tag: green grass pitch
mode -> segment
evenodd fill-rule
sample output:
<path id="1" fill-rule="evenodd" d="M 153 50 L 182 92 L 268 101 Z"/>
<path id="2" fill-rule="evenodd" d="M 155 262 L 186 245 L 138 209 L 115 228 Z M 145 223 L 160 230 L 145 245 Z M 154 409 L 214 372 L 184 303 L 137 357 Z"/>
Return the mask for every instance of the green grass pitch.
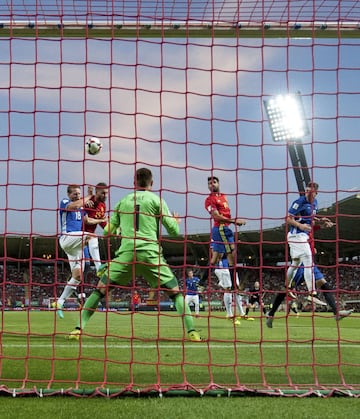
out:
<path id="1" fill-rule="evenodd" d="M 79 311 L 65 311 L 65 319 L 58 320 L 54 311 L 5 311 L 0 315 L 1 331 L 0 384 L 6 388 L 21 391 L 35 389 L 54 390 L 77 390 L 91 391 L 97 388 L 119 391 L 150 392 L 154 390 L 205 392 L 220 389 L 237 391 L 243 388 L 258 391 L 296 391 L 343 389 L 360 390 L 360 356 L 359 349 L 360 337 L 359 318 L 357 313 L 337 323 L 330 313 L 302 314 L 298 318 L 294 315 L 286 316 L 281 311 L 277 316 L 271 329 L 266 328 L 265 319 L 255 312 L 255 321 L 241 321 L 241 325 L 235 327 L 231 321 L 226 320 L 224 312 L 203 313 L 195 322 L 197 328 L 207 340 L 201 343 L 188 342 L 182 331 L 182 320 L 173 312 L 96 312 L 89 322 L 84 334 L 79 342 L 67 341 L 67 336 L 79 320 Z"/>

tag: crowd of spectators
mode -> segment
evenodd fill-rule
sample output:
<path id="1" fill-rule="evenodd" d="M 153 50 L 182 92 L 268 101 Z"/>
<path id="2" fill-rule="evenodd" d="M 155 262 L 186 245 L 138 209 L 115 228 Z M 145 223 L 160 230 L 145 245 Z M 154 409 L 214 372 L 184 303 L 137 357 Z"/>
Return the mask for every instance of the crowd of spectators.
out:
<path id="1" fill-rule="evenodd" d="M 33 265 L 31 271 L 27 268 L 9 263 L 4 266 L 0 265 L 0 306 L 8 309 L 31 306 L 47 308 L 50 301 L 58 295 L 59 288 L 64 286 L 70 273 L 65 267 L 54 265 Z M 358 311 L 360 311 L 360 263 L 355 261 L 350 264 L 340 264 L 336 266 L 320 267 L 330 285 L 337 291 L 337 298 L 343 306 L 349 304 Z M 285 267 L 268 267 L 260 269 L 259 267 L 241 267 L 238 272 L 243 284 L 245 300 L 255 280 L 260 282 L 265 306 L 271 303 L 274 293 L 283 288 L 286 269 Z M 115 288 L 111 298 L 111 302 L 126 303 L 131 304 L 133 291 L 136 287 L 140 297 L 141 304 L 146 305 L 149 301 L 157 303 L 168 301 L 168 297 L 159 290 L 150 290 L 147 284 L 143 278 L 137 278 L 126 287 Z M 209 304 L 223 301 L 222 289 L 218 287 L 216 277 L 208 269 L 193 267 L 195 275 L 204 278 L 203 284 L 204 288 L 201 293 L 201 300 Z M 82 289 L 78 291 L 89 295 L 97 283 L 97 278 L 94 269 L 90 269 L 85 276 Z M 174 271 L 184 292 L 185 267 L 174 267 Z"/>

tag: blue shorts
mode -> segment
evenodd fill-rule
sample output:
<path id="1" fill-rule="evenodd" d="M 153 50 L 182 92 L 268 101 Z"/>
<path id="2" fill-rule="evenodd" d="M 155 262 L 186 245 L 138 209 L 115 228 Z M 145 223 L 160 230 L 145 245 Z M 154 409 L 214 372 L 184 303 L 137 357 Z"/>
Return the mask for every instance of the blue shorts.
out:
<path id="1" fill-rule="evenodd" d="M 234 248 L 234 234 L 232 230 L 227 226 L 220 225 L 222 226 L 212 228 L 211 235 L 212 242 L 211 245 L 213 251 L 219 253 L 223 254 L 227 254 L 232 252 Z"/>
<path id="2" fill-rule="evenodd" d="M 295 288 L 299 287 L 304 281 L 304 269 L 303 265 L 300 265 L 300 266 L 297 270 L 292 282 L 293 282 Z M 324 276 L 317 266 L 315 265 L 313 269 L 315 281 L 316 281 L 320 280 L 324 278 Z"/>

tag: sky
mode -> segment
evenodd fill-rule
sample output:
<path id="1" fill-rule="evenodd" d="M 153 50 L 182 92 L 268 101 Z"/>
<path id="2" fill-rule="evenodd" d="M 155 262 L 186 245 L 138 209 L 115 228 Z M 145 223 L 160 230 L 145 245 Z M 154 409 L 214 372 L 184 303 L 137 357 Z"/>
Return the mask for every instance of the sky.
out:
<path id="1" fill-rule="evenodd" d="M 263 104 L 264 100 L 277 94 L 301 92 L 310 133 L 303 142 L 311 177 L 320 184 L 319 203 L 322 208 L 360 191 L 359 162 L 360 138 L 360 76 L 359 39 L 291 38 L 273 39 L 182 38 L 64 39 L 0 38 L 0 223 L 0 232 L 10 234 L 54 235 L 59 233 L 58 203 L 66 194 L 67 184 L 77 183 L 83 186 L 105 181 L 110 185 L 109 208 L 132 189 L 134 170 L 145 165 L 154 172 L 154 191 L 160 193 L 171 209 L 182 216 L 181 230 L 183 234 L 205 233 L 210 230 L 210 219 L 204 208 L 204 201 L 207 195 L 207 176 L 213 174 L 220 178 L 221 191 L 227 194 L 233 215 L 249 220 L 245 229 L 271 228 L 284 223 L 289 204 L 299 195 L 286 144 L 273 142 Z M 102 138 L 103 149 L 98 156 L 87 156 L 83 145 L 90 136 Z M 38 2 L 49 7 L 57 2 Z M 12 2 L 23 6 L 27 2 Z M 262 2 L 242 2 L 255 5 Z M 234 5 L 225 1 L 217 3 Z"/>

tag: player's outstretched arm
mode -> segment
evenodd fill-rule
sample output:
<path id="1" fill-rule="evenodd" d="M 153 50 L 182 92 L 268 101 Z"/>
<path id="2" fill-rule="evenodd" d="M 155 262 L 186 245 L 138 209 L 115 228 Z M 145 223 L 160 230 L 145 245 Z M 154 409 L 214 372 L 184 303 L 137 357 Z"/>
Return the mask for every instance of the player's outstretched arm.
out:
<path id="1" fill-rule="evenodd" d="M 161 208 L 162 212 L 162 223 L 164 226 L 169 235 L 177 236 L 179 234 L 180 230 L 179 225 L 181 221 L 179 214 L 175 212 L 172 214 L 164 200 L 162 200 Z"/>
<path id="2" fill-rule="evenodd" d="M 113 225 L 115 224 L 108 223 L 104 228 L 103 231 L 103 235 L 105 236 L 111 234 L 115 234 L 117 230 L 117 226 Z"/>
<path id="3" fill-rule="evenodd" d="M 333 223 L 330 219 L 326 217 L 322 217 L 322 218 L 317 217 L 316 216 L 315 221 L 321 228 L 330 228 L 336 225 L 336 223 Z"/>

